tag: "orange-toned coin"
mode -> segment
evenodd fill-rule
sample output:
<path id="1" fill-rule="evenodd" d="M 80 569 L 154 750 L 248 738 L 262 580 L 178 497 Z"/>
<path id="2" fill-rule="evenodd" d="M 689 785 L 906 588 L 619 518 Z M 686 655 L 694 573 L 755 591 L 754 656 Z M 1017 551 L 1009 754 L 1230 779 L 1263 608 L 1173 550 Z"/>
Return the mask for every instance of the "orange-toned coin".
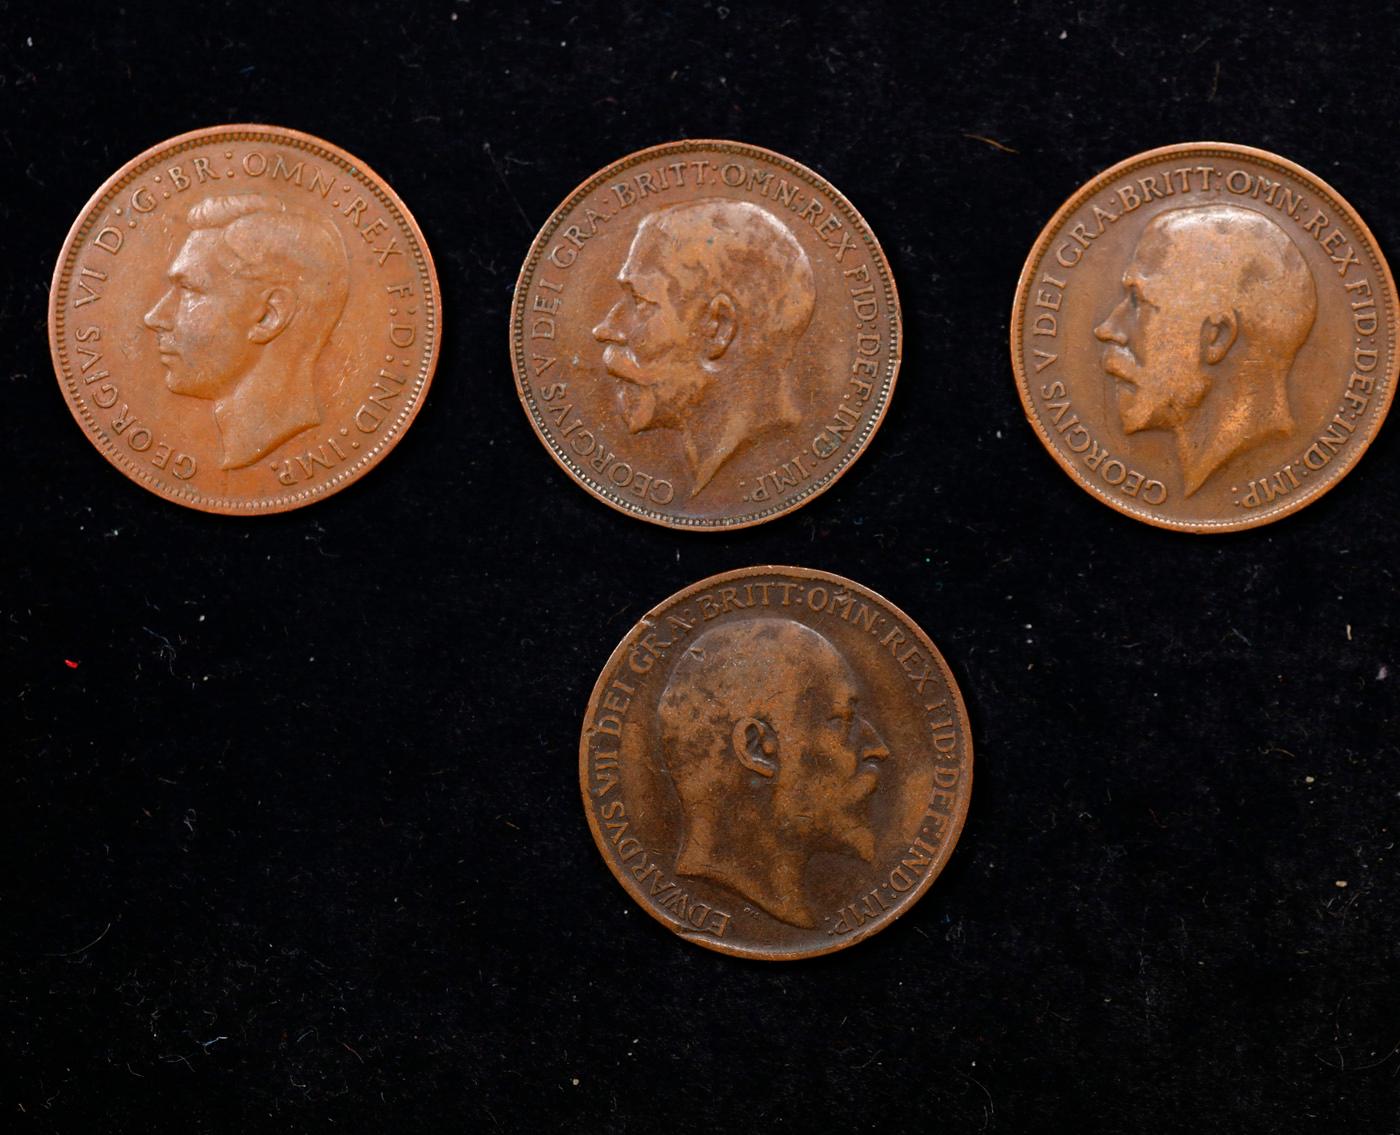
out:
<path id="1" fill-rule="evenodd" d="M 790 960 L 828 953 L 867 938 L 903 914 L 923 895 L 950 857 L 967 813 L 972 779 L 972 746 L 964 702 L 942 655 L 918 626 L 888 600 L 842 577 L 802 568 L 754 567 L 713 576 L 684 589 L 651 610 L 614 650 L 594 687 L 580 743 L 580 780 L 585 809 L 598 848 L 618 881 L 649 914 L 689 941 L 725 953 L 767 960 Z"/>
<path id="2" fill-rule="evenodd" d="M 537 235 L 519 277 L 511 317 L 511 354 L 518 392 L 536 434 L 563 469 L 593 496 L 630 515 L 675 528 L 718 530 L 757 524 L 802 506 L 834 483 L 866 447 L 885 414 L 901 359 L 901 314 L 889 264 L 869 227 L 844 196 L 812 170 L 771 151 L 735 142 L 690 140 L 637 151 L 601 171 L 571 193 Z"/>
<path id="3" fill-rule="evenodd" d="M 164 141 L 125 164 L 93 196 L 69 232 L 55 271 L 48 314 L 51 349 L 58 380 L 74 416 L 97 449 L 132 480 L 173 501 L 206 511 L 245 515 L 295 509 L 341 489 L 379 462 L 419 412 L 434 371 L 440 339 L 440 298 L 432 257 L 411 214 L 379 175 L 340 148 L 298 131 L 258 125 L 229 125 L 199 130 Z"/>
<path id="4" fill-rule="evenodd" d="M 1012 362 L 1027 415 L 1055 459 L 1085 489 L 1117 510 L 1162 527 L 1202 533 L 1247 528 L 1279 519 L 1318 498 L 1350 471 L 1378 431 L 1393 398 L 1397 371 L 1395 283 L 1375 240 L 1353 208 L 1319 177 L 1283 158 L 1250 147 L 1194 142 L 1141 153 L 1093 178 L 1061 207 L 1034 245 L 1020 278 L 1011 323 Z"/>

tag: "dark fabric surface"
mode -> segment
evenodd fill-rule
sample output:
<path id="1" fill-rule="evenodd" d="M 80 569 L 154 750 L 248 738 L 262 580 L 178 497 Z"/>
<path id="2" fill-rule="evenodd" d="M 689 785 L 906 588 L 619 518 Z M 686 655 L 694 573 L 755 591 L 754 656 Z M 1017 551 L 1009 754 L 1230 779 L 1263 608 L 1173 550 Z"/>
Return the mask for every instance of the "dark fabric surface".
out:
<path id="1" fill-rule="evenodd" d="M 11 1131 L 358 1131 L 1394 1131 L 1400 1090 L 1400 911 L 1396 872 L 1400 634 L 1395 602 L 1400 443 L 1393 421 L 1344 484 L 1294 518 L 1244 534 L 1200 538 L 1155 530 L 1098 505 L 1056 467 L 1024 420 L 1007 361 L 1007 321 L 1019 267 L 1043 223 L 1076 186 L 1115 161 L 1155 145 L 1206 138 L 1260 145 L 1316 170 L 1353 203 L 1392 256 L 1398 250 L 1396 20 L 1383 10 L 1227 6 L 1175 18 L 1139 6 L 734 4 L 270 4 L 138 9 L 0 4 L 4 390 L 4 855 L 0 1116 Z M 882 592 L 916 618 L 951 661 L 973 717 L 977 769 L 970 818 L 949 868 L 909 916 L 857 949 L 778 967 L 720 957 L 680 942 L 632 905 L 593 848 L 577 795 L 577 732 L 597 669 L 638 615 L 676 589 L 713 572 L 766 561 L 835 570 Z M 70 222 L 105 177 L 142 149 L 180 131 L 232 120 L 290 125 L 341 144 L 385 176 L 421 222 L 442 277 L 445 346 L 425 411 L 383 466 L 340 495 L 291 514 L 247 520 L 207 516 L 163 502 L 109 468 L 73 423 L 53 379 L 44 330 L 49 277 Z M 670 532 L 615 514 L 569 483 L 534 437 L 514 393 L 505 338 L 513 282 L 534 232 L 573 185 L 625 152 L 681 136 L 739 138 L 785 152 L 831 179 L 864 214 L 890 256 L 902 297 L 907 347 L 891 411 L 866 454 L 833 490 L 796 514 L 729 536 Z"/>

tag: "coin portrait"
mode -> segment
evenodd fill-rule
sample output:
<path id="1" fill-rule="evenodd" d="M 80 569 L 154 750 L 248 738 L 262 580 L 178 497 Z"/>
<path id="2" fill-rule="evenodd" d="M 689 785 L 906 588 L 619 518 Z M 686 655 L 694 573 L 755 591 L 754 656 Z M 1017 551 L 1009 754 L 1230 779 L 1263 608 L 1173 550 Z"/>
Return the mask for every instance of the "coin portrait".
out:
<path id="1" fill-rule="evenodd" d="M 1060 465 L 1102 501 L 1151 524 L 1199 532 L 1249 527 L 1286 515 L 1321 495 L 1351 468 L 1378 428 L 1393 395 L 1395 292 L 1388 268 L 1365 225 L 1328 186 L 1283 158 L 1243 147 L 1198 144 L 1148 152 L 1106 172 L 1072 197 L 1038 241 L 1023 272 L 1012 322 L 1013 363 L 1026 412 Z"/>
<path id="2" fill-rule="evenodd" d="M 148 150 L 115 174 L 80 215 L 60 257 L 51 298 L 50 331 L 56 372 L 73 413 L 100 451 L 136 482 L 180 503 L 209 511 L 246 514 L 294 508 L 342 488 L 383 457 L 417 413 L 434 372 L 439 342 L 438 289 L 431 258 L 413 218 L 377 175 L 336 147 L 298 132 L 263 126 L 230 126 L 192 132 Z"/>
<path id="3" fill-rule="evenodd" d="M 675 868 L 677 875 L 709 879 L 727 887 L 787 924 L 812 929 L 818 921 L 802 883 L 803 869 L 814 851 L 824 850 L 872 861 L 876 852 L 868 804 L 878 785 L 877 764 L 889 755 L 877 731 L 864 716 L 857 678 L 832 644 L 817 631 L 791 619 L 763 618 L 704 632 L 678 658 L 657 707 L 662 760 L 675 788 L 682 816 L 681 840 Z"/>
<path id="4" fill-rule="evenodd" d="M 814 276 L 808 256 L 784 222 L 768 210 L 750 202 L 703 199 L 693 204 L 672 206 L 643 218 L 616 279 L 622 295 L 592 333 L 604 346 L 603 359 L 607 373 L 618 380 L 618 414 L 632 434 L 665 427 L 680 433 L 691 498 L 703 490 L 723 463 L 763 433 L 799 425 L 803 392 L 793 389 L 792 359 L 799 339 L 811 320 L 815 303 Z"/>
<path id="5" fill-rule="evenodd" d="M 211 401 L 221 443 L 223 468 L 244 468 L 290 437 L 321 422 L 314 380 L 314 365 L 340 319 L 349 291 L 349 263 L 343 240 L 331 223 L 309 214 L 288 211 L 282 201 L 259 193 L 214 196 L 191 208 L 185 220 L 190 232 L 168 269 L 169 286 L 142 319 L 156 339 L 167 388 L 174 393 Z"/>
<path id="6" fill-rule="evenodd" d="M 751 525 L 798 506 L 828 487 L 863 449 L 883 416 L 898 369 L 901 340 L 898 301 L 880 246 L 848 201 L 811 171 L 777 154 L 737 143 L 694 141 L 642 150 L 603 171 L 570 196 L 540 232 L 522 269 L 512 313 L 512 357 L 518 390 L 538 436 L 575 480 L 614 508 L 663 525 L 706 529 Z"/>
<path id="7" fill-rule="evenodd" d="M 963 823 L 971 784 L 971 746 L 961 696 L 940 654 L 908 617 L 886 601 L 845 579 L 804 569 L 768 567 L 731 572 L 694 584 L 658 607 L 617 648 L 594 689 L 580 748 L 581 789 L 595 839 L 614 874 L 649 913 L 686 938 L 722 952 L 771 959 L 806 957 L 840 948 L 870 935 L 908 908 L 940 871 Z"/>

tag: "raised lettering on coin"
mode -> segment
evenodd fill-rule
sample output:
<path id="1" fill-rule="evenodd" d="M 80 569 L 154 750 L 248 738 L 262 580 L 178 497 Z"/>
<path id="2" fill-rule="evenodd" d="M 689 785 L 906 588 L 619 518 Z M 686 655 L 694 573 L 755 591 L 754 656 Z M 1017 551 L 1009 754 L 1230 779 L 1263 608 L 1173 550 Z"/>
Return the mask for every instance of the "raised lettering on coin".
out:
<path id="1" fill-rule="evenodd" d="M 362 163 L 332 145 L 298 132 L 262 126 L 228 126 L 196 131 L 165 142 L 130 161 L 99 190 L 75 223 L 56 268 L 48 323 L 55 368 L 71 410 L 99 451 L 135 481 L 177 502 L 208 511 L 242 514 L 279 511 L 303 505 L 340 489 L 381 459 L 418 412 L 434 371 L 439 341 L 438 287 L 431 258 L 414 220 L 388 187 Z"/>
<path id="2" fill-rule="evenodd" d="M 1067 201 L 1037 242 L 1022 274 L 1012 321 L 1012 356 L 1023 403 L 1047 448 L 1081 485 L 1120 511 L 1161 526 L 1199 532 L 1245 528 L 1280 518 L 1321 495 L 1352 467 L 1382 422 L 1394 392 L 1396 293 L 1389 270 L 1364 223 L 1323 181 L 1285 159 L 1246 147 L 1193 143 L 1144 153 L 1101 174 Z"/>
<path id="3" fill-rule="evenodd" d="M 897 295 L 880 246 L 848 201 L 808 169 L 769 151 L 729 142 L 689 141 L 638 152 L 608 168 L 575 191 L 539 233 L 521 272 L 512 313 L 512 358 L 519 393 L 536 432 L 559 463 L 592 493 L 622 511 L 668 526 L 706 529 L 752 525 L 797 507 L 828 487 L 862 451 L 885 413 L 900 361 L 901 333 Z"/>
<path id="4" fill-rule="evenodd" d="M 593 692 L 580 747 L 581 787 L 592 831 L 613 873 L 647 911 L 686 938 L 722 952 L 775 960 L 809 957 L 846 946 L 880 929 L 915 901 L 939 873 L 958 836 L 968 804 L 973 760 L 962 699 L 942 657 L 909 617 L 878 596 L 842 578 L 801 568 L 744 569 L 702 581 L 656 607 L 615 650 Z"/>

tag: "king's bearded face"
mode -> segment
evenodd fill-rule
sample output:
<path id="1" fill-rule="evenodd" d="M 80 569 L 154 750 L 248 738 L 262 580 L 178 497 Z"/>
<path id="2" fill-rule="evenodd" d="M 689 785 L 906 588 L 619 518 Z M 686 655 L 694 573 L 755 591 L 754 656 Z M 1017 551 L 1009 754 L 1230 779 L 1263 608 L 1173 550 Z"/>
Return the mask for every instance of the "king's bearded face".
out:
<path id="1" fill-rule="evenodd" d="M 620 380 L 619 399 L 623 420 L 632 434 L 655 428 L 681 428 L 688 409 L 700 400 L 711 379 L 705 367 L 707 335 L 704 320 L 708 297 L 686 294 L 666 264 L 668 253 L 655 231 L 645 221 L 639 230 L 617 279 L 624 293 L 592 334 L 606 346 L 602 357 L 607 373 Z"/>
<path id="2" fill-rule="evenodd" d="M 1144 235 L 1123 278 L 1123 297 L 1107 318 L 1095 330 L 1096 337 L 1106 344 L 1102 357 L 1103 370 L 1117 382 L 1117 406 L 1124 431 L 1130 434 L 1149 429 L 1178 429 L 1202 402 L 1211 383 L 1202 358 L 1212 312 L 1219 304 L 1221 265 L 1201 263 L 1170 234 L 1150 228 Z"/>

